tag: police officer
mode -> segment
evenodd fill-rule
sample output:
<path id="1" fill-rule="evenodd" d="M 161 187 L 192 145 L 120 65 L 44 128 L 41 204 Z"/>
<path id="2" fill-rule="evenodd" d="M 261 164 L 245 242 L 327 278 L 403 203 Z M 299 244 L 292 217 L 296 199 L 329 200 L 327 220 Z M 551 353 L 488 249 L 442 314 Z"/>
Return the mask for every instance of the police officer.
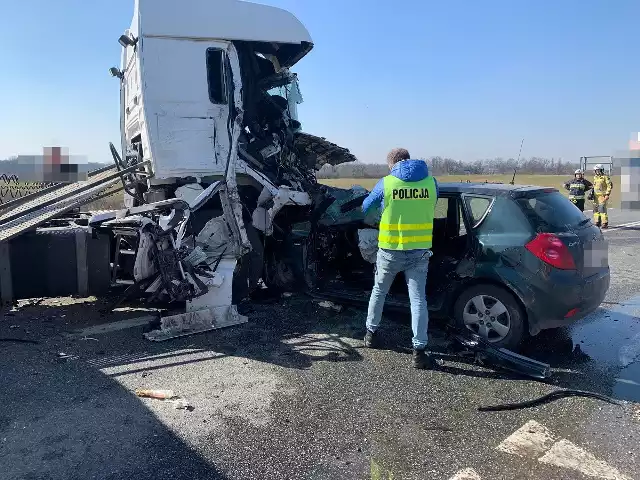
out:
<path id="1" fill-rule="evenodd" d="M 604 168 L 601 164 L 594 165 L 593 198 L 594 205 L 593 209 L 594 215 L 594 222 L 599 228 L 600 226 L 604 229 L 608 228 L 608 220 L 607 207 L 613 185 L 609 176 L 605 174 Z"/>
<path id="2" fill-rule="evenodd" d="M 564 188 L 569 191 L 569 198 L 572 203 L 574 203 L 583 213 L 585 204 L 586 192 L 592 189 L 593 187 L 592 183 L 585 179 L 581 169 L 577 169 L 574 174 L 574 178 L 564 183 Z"/>
<path id="3" fill-rule="evenodd" d="M 367 330 L 364 341 L 366 347 L 376 348 L 376 331 L 380 323 L 386 296 L 397 274 L 403 271 L 407 283 L 411 307 L 413 338 L 413 364 L 415 368 L 424 369 L 432 366 L 432 359 L 426 351 L 427 343 L 428 314 L 426 296 L 426 285 L 429 259 L 431 255 L 433 221 L 438 192 L 437 182 L 429 173 L 426 163 L 422 160 L 411 159 L 407 150 L 400 148 L 391 151 L 386 158 L 391 173 L 381 179 L 365 200 L 362 207 L 365 212 L 375 205 L 383 208 L 379 227 L 378 248 L 374 283 L 369 303 L 366 325 Z"/>

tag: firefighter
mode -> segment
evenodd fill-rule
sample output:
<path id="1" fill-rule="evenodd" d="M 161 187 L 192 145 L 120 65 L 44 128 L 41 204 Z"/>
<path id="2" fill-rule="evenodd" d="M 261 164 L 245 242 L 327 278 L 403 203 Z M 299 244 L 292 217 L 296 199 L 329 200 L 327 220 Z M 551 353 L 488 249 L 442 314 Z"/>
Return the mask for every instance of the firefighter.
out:
<path id="1" fill-rule="evenodd" d="M 586 192 L 592 189 L 593 187 L 592 183 L 585 179 L 583 171 L 579 169 L 575 171 L 573 179 L 566 182 L 565 181 L 564 188 L 569 191 L 569 198 L 572 203 L 574 203 L 583 213 L 585 204 Z"/>
<path id="2" fill-rule="evenodd" d="M 593 201 L 594 205 L 593 209 L 594 215 L 594 223 L 599 227 L 604 229 L 608 228 L 608 221 L 607 206 L 613 186 L 610 177 L 605 174 L 604 168 L 601 164 L 597 164 L 594 168 L 593 195 Z"/>
<path id="3" fill-rule="evenodd" d="M 376 348 L 376 332 L 380 323 L 386 296 L 397 274 L 403 271 L 407 283 L 411 307 L 413 338 L 413 364 L 415 368 L 425 369 L 433 366 L 432 360 L 426 349 L 428 342 L 427 331 L 429 319 L 426 296 L 426 286 L 429 260 L 431 254 L 433 222 L 438 191 L 437 181 L 429 173 L 426 163 L 422 160 L 412 159 L 406 149 L 399 148 L 391 151 L 386 159 L 391 173 L 379 181 L 363 203 L 362 209 L 366 212 L 375 205 L 383 210 L 379 225 L 378 248 L 374 284 L 370 298 L 366 324 L 365 347 Z"/>

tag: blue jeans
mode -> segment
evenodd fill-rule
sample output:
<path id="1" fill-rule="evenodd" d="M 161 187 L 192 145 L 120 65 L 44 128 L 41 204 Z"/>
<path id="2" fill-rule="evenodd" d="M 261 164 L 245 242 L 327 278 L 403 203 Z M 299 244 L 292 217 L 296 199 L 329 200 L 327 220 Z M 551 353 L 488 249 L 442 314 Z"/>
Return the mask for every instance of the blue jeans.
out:
<path id="1" fill-rule="evenodd" d="M 398 272 L 404 272 L 408 288 L 411 310 L 413 337 L 412 341 L 414 349 L 425 349 L 428 342 L 427 330 L 429 321 L 426 297 L 426 287 L 429 259 L 433 253 L 429 250 L 422 249 L 401 251 L 378 249 L 374 284 L 369 303 L 366 325 L 368 330 L 375 332 L 380 323 L 386 296 Z"/>

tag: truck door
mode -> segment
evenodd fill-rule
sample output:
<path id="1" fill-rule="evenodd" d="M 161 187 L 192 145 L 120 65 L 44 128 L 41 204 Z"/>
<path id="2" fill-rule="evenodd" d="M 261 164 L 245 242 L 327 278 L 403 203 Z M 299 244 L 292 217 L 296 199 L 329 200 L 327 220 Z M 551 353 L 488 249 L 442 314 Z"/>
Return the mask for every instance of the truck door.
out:
<path id="1" fill-rule="evenodd" d="M 176 177 L 224 175 L 229 162 L 235 162 L 235 142 L 239 134 L 239 129 L 233 119 L 241 109 L 240 74 L 236 50 L 230 42 L 156 37 L 151 36 L 143 38 L 142 53 L 142 70 L 145 111 L 154 175 L 158 179 Z"/>

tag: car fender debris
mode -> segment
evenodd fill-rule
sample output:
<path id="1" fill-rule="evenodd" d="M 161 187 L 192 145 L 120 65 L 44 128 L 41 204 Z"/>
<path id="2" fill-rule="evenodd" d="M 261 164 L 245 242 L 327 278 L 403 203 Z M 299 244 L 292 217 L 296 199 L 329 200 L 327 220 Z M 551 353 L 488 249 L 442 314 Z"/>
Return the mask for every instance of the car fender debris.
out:
<path id="1" fill-rule="evenodd" d="M 529 408 L 545 404 L 562 398 L 575 396 L 579 397 L 592 398 L 616 405 L 622 405 L 619 401 L 607 396 L 593 392 L 570 389 L 561 389 L 549 393 L 534 399 L 520 402 L 508 403 L 490 406 L 484 406 L 478 407 L 478 411 L 486 412 L 491 411 L 502 411 Z"/>
<path id="2" fill-rule="evenodd" d="M 551 377 L 551 368 L 549 364 L 537 361 L 503 348 L 498 349 L 493 347 L 479 336 L 470 332 L 453 334 L 453 338 L 466 348 L 475 353 L 476 361 L 480 364 L 484 366 L 488 364 L 494 366 L 510 371 L 535 378 L 544 379 Z"/>

